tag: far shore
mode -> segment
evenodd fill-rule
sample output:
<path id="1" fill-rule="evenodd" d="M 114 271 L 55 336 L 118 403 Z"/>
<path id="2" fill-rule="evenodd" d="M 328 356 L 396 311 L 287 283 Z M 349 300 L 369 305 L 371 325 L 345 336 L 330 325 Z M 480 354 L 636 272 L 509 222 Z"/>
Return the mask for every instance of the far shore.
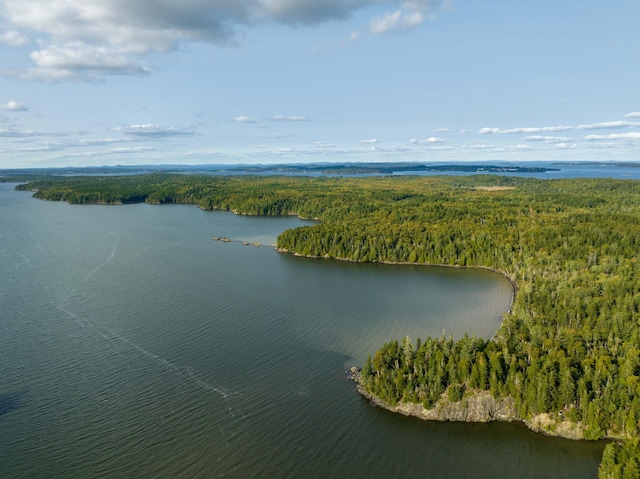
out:
<path id="1" fill-rule="evenodd" d="M 285 248 L 280 248 L 276 246 L 276 252 L 291 254 L 294 256 L 316 259 L 325 259 L 350 262 L 362 263 L 366 262 L 393 265 L 403 265 L 420 266 L 441 267 L 459 269 L 484 269 L 504 276 L 510 283 L 512 287 L 512 293 L 511 304 L 512 306 L 518 289 L 516 281 L 514 277 L 505 272 L 491 267 L 479 265 L 464 265 L 466 266 L 459 265 L 437 264 L 412 262 L 390 261 L 382 261 L 378 260 L 370 261 L 362 261 L 345 258 L 333 257 L 326 255 L 322 256 L 314 255 L 306 255 L 291 251 Z"/>

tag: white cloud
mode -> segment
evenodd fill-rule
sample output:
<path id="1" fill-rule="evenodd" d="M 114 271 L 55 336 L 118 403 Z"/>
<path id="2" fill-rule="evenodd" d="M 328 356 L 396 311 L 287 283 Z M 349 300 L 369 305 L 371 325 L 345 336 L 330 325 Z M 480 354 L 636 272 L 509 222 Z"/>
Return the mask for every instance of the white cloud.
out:
<path id="1" fill-rule="evenodd" d="M 19 148 L 12 150 L 4 150 L 13 153 L 27 153 L 48 152 L 59 151 L 63 149 L 63 147 L 56 145 L 41 145 L 37 146 L 31 146 L 23 148 Z"/>
<path id="2" fill-rule="evenodd" d="M 618 134 L 598 135 L 586 135 L 583 140 L 590 141 L 600 141 L 604 140 L 608 141 L 613 140 L 640 140 L 640 132 L 631 132 L 627 133 Z"/>
<path id="3" fill-rule="evenodd" d="M 289 116 L 277 115 L 272 117 L 269 119 L 273 121 L 292 122 L 301 122 L 308 121 L 308 117 L 302 116 Z"/>
<path id="4" fill-rule="evenodd" d="M 146 151 L 151 151 L 156 150 L 152 147 L 140 146 L 137 147 L 121 147 L 109 149 L 100 153 L 103 154 L 125 154 L 138 153 Z"/>
<path id="5" fill-rule="evenodd" d="M 395 10 L 397 11 L 387 13 L 372 20 L 369 25 L 369 29 L 370 33 L 375 35 L 393 32 L 394 33 L 405 32 L 413 29 L 423 23 L 423 15 L 417 11 L 406 13 L 400 10 Z"/>
<path id="6" fill-rule="evenodd" d="M 577 144 L 573 143 L 559 143 L 555 146 L 559 149 L 577 149 Z"/>
<path id="7" fill-rule="evenodd" d="M 365 139 L 361 140 L 361 143 L 368 144 L 374 144 L 378 143 L 379 140 L 376 138 L 372 138 L 370 139 Z"/>
<path id="8" fill-rule="evenodd" d="M 384 14 L 373 19 L 368 25 L 370 33 L 374 35 L 389 33 L 401 33 L 410 31 L 424 23 L 426 17 L 433 18 L 435 12 L 439 9 L 446 11 L 452 11 L 452 0 L 406 0 L 401 3 L 401 8 Z M 397 2 L 376 2 L 371 0 L 366 3 L 386 3 L 393 4 Z"/>
<path id="9" fill-rule="evenodd" d="M 517 151 L 526 151 L 531 150 L 531 146 L 530 145 L 522 144 L 515 144 L 517 145 L 512 145 L 502 146 L 496 147 L 493 151 L 499 152 L 503 152 L 508 151 L 506 152 Z"/>
<path id="10" fill-rule="evenodd" d="M 495 145 L 489 144 L 472 144 L 468 146 L 468 149 L 473 150 L 486 150 L 495 149 Z"/>
<path id="11" fill-rule="evenodd" d="M 529 136 L 524 138 L 524 141 L 535 142 L 554 143 L 559 144 L 568 142 L 573 140 L 573 138 L 567 137 L 548 136 L 538 135 Z"/>
<path id="12" fill-rule="evenodd" d="M 256 121 L 254 118 L 247 116 L 242 115 L 234 118 L 235 123 L 236 122 L 243 123 L 256 123 Z"/>
<path id="13" fill-rule="evenodd" d="M 31 53 L 30 56 L 37 67 L 21 78 L 32 79 L 49 78 L 50 82 L 65 79 L 84 80 L 103 75 L 145 75 L 149 73 L 149 69 L 142 64 L 133 60 L 129 57 L 116 52 L 112 49 L 104 47 L 97 47 L 81 42 L 72 42 L 59 45 L 51 45 Z"/>
<path id="14" fill-rule="evenodd" d="M 441 138 L 437 137 L 430 137 L 426 139 L 415 139 L 415 138 L 410 140 L 410 143 L 415 145 L 418 144 L 439 144 L 444 142 L 445 140 Z"/>
<path id="15" fill-rule="evenodd" d="M 487 127 L 479 129 L 479 134 L 531 134 L 549 132 L 555 132 L 566 131 L 574 129 L 574 126 L 557 125 L 559 126 L 535 127 L 525 127 L 504 129 L 498 128 L 487 128 Z"/>
<path id="16" fill-rule="evenodd" d="M 631 112 L 627 114 L 624 116 L 627 118 L 640 118 L 640 112 Z"/>
<path id="17" fill-rule="evenodd" d="M 410 151 L 410 148 L 403 145 L 394 145 L 387 147 L 373 146 L 365 148 L 356 148 L 352 150 L 346 150 L 351 151 L 362 153 L 387 153 L 406 152 Z"/>
<path id="18" fill-rule="evenodd" d="M 486 134 L 501 133 L 501 129 L 497 128 L 494 128 L 484 127 L 479 130 L 479 134 Z"/>
<path id="19" fill-rule="evenodd" d="M 604 122 L 589 124 L 580 125 L 576 128 L 582 130 L 603 129 L 614 129 L 631 127 L 640 126 L 640 123 L 621 120 L 622 121 L 614 121 Z"/>
<path id="20" fill-rule="evenodd" d="M 139 125 L 122 126 L 113 130 L 124 134 L 137 137 L 156 138 L 162 138 L 180 136 L 193 136 L 197 134 L 194 127 L 189 125 L 183 126 L 171 126 L 167 127 L 155 124 L 143 124 Z"/>
<path id="21" fill-rule="evenodd" d="M 28 42 L 28 37 L 18 31 L 12 30 L 4 33 L 0 36 L 0 42 L 13 47 L 18 47 L 26 45 Z"/>
<path id="22" fill-rule="evenodd" d="M 3 105 L 0 105 L 0 110 L 8 111 L 21 112 L 25 112 L 29 110 L 26 106 L 19 102 L 15 101 L 12 100 Z"/>
<path id="23" fill-rule="evenodd" d="M 58 136 L 55 134 L 50 134 L 40 131 L 27 129 L 5 128 L 0 128 L 0 137 L 9 138 L 28 138 L 35 137 L 54 136 Z"/>
<path id="24" fill-rule="evenodd" d="M 275 133 L 277 134 L 264 135 L 260 137 L 262 138 L 272 140 L 281 140 L 293 137 L 294 135 L 291 133 Z"/>
<path id="25" fill-rule="evenodd" d="M 103 138 L 101 139 L 85 139 L 80 141 L 79 144 L 80 146 L 91 145 L 104 145 L 122 142 L 127 140 L 118 139 L 110 138 Z"/>
<path id="26" fill-rule="evenodd" d="M 96 77 L 90 77 L 86 75 L 82 75 L 66 70 L 50 70 L 39 68 L 26 70 L 7 69 L 0 71 L 0 74 L 10 77 L 16 78 L 21 80 L 48 83 L 56 83 L 66 81 L 95 81 L 99 79 Z"/>

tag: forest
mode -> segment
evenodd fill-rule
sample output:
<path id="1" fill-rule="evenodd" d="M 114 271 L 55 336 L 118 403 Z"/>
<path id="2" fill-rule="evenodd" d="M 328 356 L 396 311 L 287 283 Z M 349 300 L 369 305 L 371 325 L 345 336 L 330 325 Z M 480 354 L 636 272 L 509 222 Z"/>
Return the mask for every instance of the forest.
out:
<path id="1" fill-rule="evenodd" d="M 360 261 L 431 264 L 491 268 L 508 276 L 516 287 L 512 309 L 504 315 L 502 325 L 493 338 L 391 338 L 362 366 L 361 383 L 369 392 L 389 404 L 412 402 L 431 408 L 440 400 L 458 401 L 484 390 L 498 398 L 509 397 L 514 400 L 518 420 L 527 421 L 543 413 L 550 416 L 549 433 L 561 422 L 575 422 L 585 439 L 610 438 L 598 473 L 601 478 L 640 478 L 640 270 L 637 253 L 640 249 L 640 183 L 632 180 L 596 179 L 536 179 L 489 175 L 459 176 L 298 177 L 288 176 L 211 176 L 152 174 L 138 176 L 43 178 L 17 187 L 34 192 L 36 198 L 77 203 L 123 204 L 136 202 L 193 204 L 205 209 L 220 209 L 248 215 L 296 215 L 319 220 L 317 224 L 288 230 L 278 236 L 277 249 L 302 255 Z"/>

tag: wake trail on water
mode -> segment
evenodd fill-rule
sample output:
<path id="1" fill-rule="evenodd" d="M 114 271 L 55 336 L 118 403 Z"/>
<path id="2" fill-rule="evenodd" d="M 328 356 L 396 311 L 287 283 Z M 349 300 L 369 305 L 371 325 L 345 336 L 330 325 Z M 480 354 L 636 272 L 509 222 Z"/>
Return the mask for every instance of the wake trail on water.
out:
<path id="1" fill-rule="evenodd" d="M 66 304 L 72 297 L 76 296 L 79 289 L 103 268 L 109 264 L 116 256 L 120 240 L 120 236 L 110 230 L 109 233 L 115 238 L 110 252 L 105 260 L 86 273 L 64 298 L 60 301 L 59 309 L 75 321 L 84 329 L 91 329 L 100 335 L 111 344 L 115 340 L 125 344 L 142 354 L 143 356 L 164 367 L 165 371 L 178 376 L 206 391 L 221 396 L 225 402 L 230 415 L 235 419 L 236 415 L 231 405 L 230 400 L 235 394 L 223 388 L 212 385 L 202 378 L 201 374 L 191 366 L 180 366 L 160 356 L 153 353 L 122 335 L 88 317 L 79 316 L 70 310 L 66 308 Z M 123 356 L 120 351 L 109 346 L 118 356 Z"/>

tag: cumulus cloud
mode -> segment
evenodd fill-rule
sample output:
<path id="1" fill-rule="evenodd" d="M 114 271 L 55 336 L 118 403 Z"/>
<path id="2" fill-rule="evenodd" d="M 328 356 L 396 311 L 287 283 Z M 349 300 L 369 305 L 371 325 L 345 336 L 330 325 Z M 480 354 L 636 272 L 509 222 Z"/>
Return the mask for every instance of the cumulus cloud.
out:
<path id="1" fill-rule="evenodd" d="M 531 134 L 549 132 L 555 132 L 566 131 L 574 129 L 574 126 L 557 125 L 559 126 L 535 127 L 525 127 L 504 129 L 498 128 L 490 128 L 486 127 L 479 130 L 479 134 Z"/>
<path id="2" fill-rule="evenodd" d="M 298 27 L 348 19 L 356 12 L 371 7 L 388 7 L 392 12 L 371 21 L 370 30 L 374 33 L 408 30 L 423 22 L 425 14 L 448 2 L 440 0 L 416 0 L 405 2 L 397 0 L 185 0 L 178 2 L 171 0 L 0 0 L 0 20 L 6 30 L 0 37 L 0 41 L 16 47 L 25 45 L 30 37 L 39 38 L 39 48 L 30 55 L 37 67 L 29 72 L 11 72 L 14 76 L 25 79 L 50 81 L 91 79 L 95 76 L 118 74 L 135 75 L 148 72 L 148 68 L 136 57 L 151 52 L 167 52 L 175 49 L 183 42 L 195 41 L 216 44 L 239 44 L 247 29 L 262 24 L 280 24 Z M 350 40 L 357 38 L 357 33 L 352 33 Z"/>
<path id="3" fill-rule="evenodd" d="M 444 142 L 445 140 L 441 138 L 437 137 L 428 137 L 430 138 L 422 139 L 415 139 L 415 138 L 410 140 L 410 143 L 415 145 L 418 144 L 439 144 Z"/>
<path id="4" fill-rule="evenodd" d="M 400 3 L 401 8 L 388 12 L 376 17 L 369 23 L 368 27 L 371 34 L 376 35 L 390 33 L 401 33 L 410 31 L 423 24 L 427 17 L 432 17 L 437 10 L 441 9 L 447 11 L 451 10 L 452 0 L 407 0 Z M 380 2 L 371 1 L 367 3 L 394 3 L 396 2 Z"/>
<path id="5" fill-rule="evenodd" d="M 130 136 L 150 138 L 158 139 L 163 138 L 181 136 L 195 136 L 197 133 L 194 127 L 189 125 L 183 126 L 163 126 L 156 124 L 142 124 L 138 125 L 121 126 L 113 130 Z"/>
<path id="6" fill-rule="evenodd" d="M 104 47 L 97 47 L 81 42 L 71 42 L 60 45 L 52 45 L 40 50 L 32 52 L 30 56 L 37 66 L 44 69 L 84 71 L 96 73 L 146 74 L 149 70 L 126 57 L 116 53 L 112 50 Z"/>
<path id="7" fill-rule="evenodd" d="M 501 133 L 502 130 L 499 128 L 484 127 L 479 130 L 479 134 L 486 134 Z"/>
<path id="8" fill-rule="evenodd" d="M 50 82 L 55 82 L 68 80 L 85 81 L 94 81 L 105 75 L 145 75 L 150 72 L 149 68 L 130 57 L 106 47 L 98 47 L 77 41 L 58 45 L 50 45 L 31 53 L 30 57 L 37 67 L 24 72 L 13 72 L 12 75 L 21 79 Z"/>
<path id="9" fill-rule="evenodd" d="M 631 112 L 627 114 L 624 116 L 627 118 L 640 118 L 640 112 Z"/>
<path id="10" fill-rule="evenodd" d="M 310 25 L 318 24 L 331 20 L 343 20 L 349 18 L 353 12 L 369 5 L 382 2 L 373 0 L 256 0 L 246 2 L 249 6 L 250 20 L 254 22 L 266 21 L 297 25 L 305 24 Z M 396 3 L 383 0 L 383 3 Z M 233 0 L 228 3 L 233 3 Z"/>
<path id="11" fill-rule="evenodd" d="M 11 30 L 4 33 L 0 36 L 0 42 L 13 47 L 20 47 L 26 45 L 28 42 L 28 37 L 18 31 Z"/>
<path id="12" fill-rule="evenodd" d="M 372 138 L 370 139 L 365 139 L 361 140 L 361 143 L 368 144 L 374 144 L 378 143 L 379 140 L 376 138 Z"/>
<path id="13" fill-rule="evenodd" d="M 576 128 L 582 130 L 603 129 L 615 129 L 631 127 L 640 126 L 640 123 L 621 120 L 620 121 L 616 121 L 602 122 L 590 124 L 580 125 Z"/>
<path id="14" fill-rule="evenodd" d="M 419 11 L 409 12 L 407 13 L 397 9 L 396 11 L 387 13 L 372 20 L 369 26 L 370 33 L 375 35 L 393 32 L 394 33 L 406 32 L 415 28 L 421 24 L 424 20 L 423 16 Z"/>
<path id="15" fill-rule="evenodd" d="M 256 123 L 256 121 L 254 118 L 247 116 L 242 115 L 234 118 L 235 123 L 236 122 L 243 123 Z"/>
<path id="16" fill-rule="evenodd" d="M 19 102 L 15 101 L 12 100 L 3 105 L 0 105 L 0 110 L 7 111 L 21 112 L 25 112 L 29 110 L 26 106 Z"/>
<path id="17" fill-rule="evenodd" d="M 616 134 L 600 135 L 586 135 L 583 140 L 590 141 L 600 141 L 604 140 L 608 141 L 615 140 L 640 140 L 640 132 L 631 132 L 627 133 Z"/>

